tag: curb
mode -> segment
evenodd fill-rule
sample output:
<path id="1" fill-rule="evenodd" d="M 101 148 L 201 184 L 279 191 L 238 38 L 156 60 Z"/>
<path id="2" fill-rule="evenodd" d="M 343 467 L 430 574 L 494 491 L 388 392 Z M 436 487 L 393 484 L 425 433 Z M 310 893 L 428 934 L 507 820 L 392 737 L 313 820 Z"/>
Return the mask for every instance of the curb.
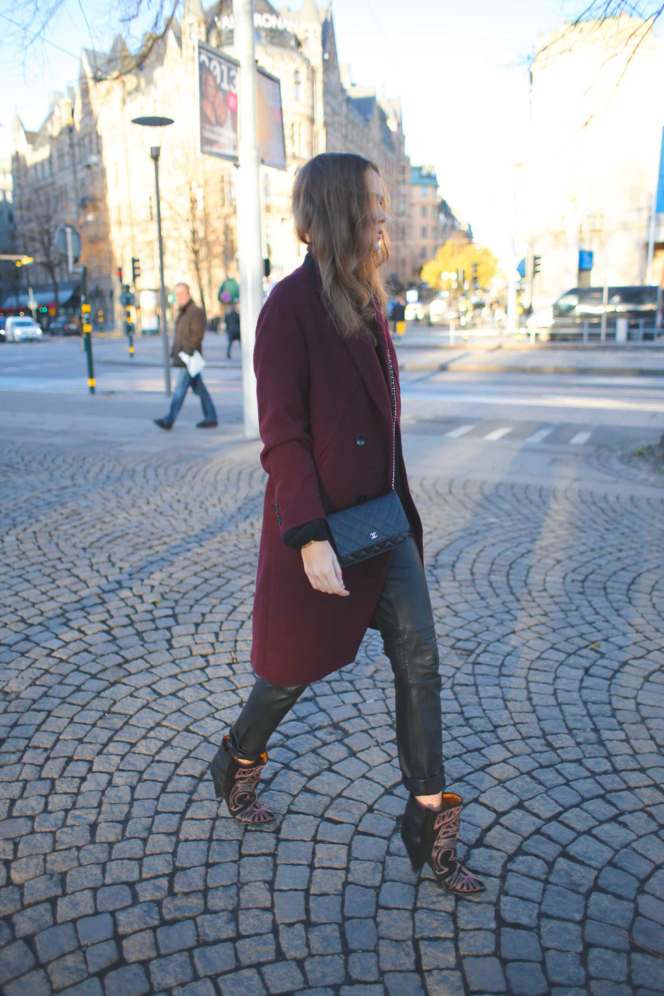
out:
<path id="1" fill-rule="evenodd" d="M 497 373 L 518 373 L 523 374 L 562 375 L 616 376 L 627 377 L 664 377 L 664 368 L 649 369 L 645 368 L 611 367 L 596 367 L 540 366 L 535 367 L 518 365 L 469 364 L 465 363 L 455 364 L 454 362 L 433 364 L 399 362 L 400 370 L 411 372 L 442 372 Z"/>

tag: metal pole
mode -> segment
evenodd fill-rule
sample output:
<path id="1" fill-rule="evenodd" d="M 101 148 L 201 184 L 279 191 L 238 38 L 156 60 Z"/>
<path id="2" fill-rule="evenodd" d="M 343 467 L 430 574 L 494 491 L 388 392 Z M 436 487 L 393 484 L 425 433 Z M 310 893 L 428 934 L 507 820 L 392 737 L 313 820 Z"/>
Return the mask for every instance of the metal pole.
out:
<path id="1" fill-rule="evenodd" d="M 239 168 L 237 172 L 238 230 L 238 249 L 240 273 L 240 299 L 243 390 L 244 430 L 245 438 L 256 438 L 259 434 L 255 376 L 253 366 L 253 355 L 256 322 L 263 302 L 263 265 L 260 202 L 260 167 L 256 135 L 256 75 L 254 25 L 254 0 L 234 0 L 235 46 L 240 62 L 238 106 L 239 122 Z"/>
<path id="2" fill-rule="evenodd" d="M 656 220 L 657 206 L 657 184 L 653 194 L 650 212 L 648 232 L 646 263 L 646 270 L 644 284 L 649 282 L 654 254 Z"/>
<path id="3" fill-rule="evenodd" d="M 150 151 L 154 164 L 156 200 L 156 207 L 158 239 L 160 277 L 160 319 L 164 372 L 165 392 L 167 396 L 171 395 L 170 357 L 166 311 L 166 293 L 164 275 L 164 260 L 159 181 L 159 168 L 160 146 L 153 146 Z"/>
<path id="4" fill-rule="evenodd" d="M 609 273 L 608 270 L 608 246 L 605 250 L 607 256 L 605 270 L 605 276 L 602 297 L 602 309 L 600 331 L 601 342 L 604 343 L 606 339 L 607 325 L 608 290 Z"/>

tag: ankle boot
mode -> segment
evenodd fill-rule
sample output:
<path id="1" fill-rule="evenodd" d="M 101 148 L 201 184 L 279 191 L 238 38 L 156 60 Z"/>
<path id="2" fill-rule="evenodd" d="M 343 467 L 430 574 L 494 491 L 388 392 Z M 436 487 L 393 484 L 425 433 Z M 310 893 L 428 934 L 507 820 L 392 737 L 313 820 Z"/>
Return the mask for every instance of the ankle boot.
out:
<path id="1" fill-rule="evenodd" d="M 224 735 L 221 746 L 211 764 L 211 772 L 217 798 L 224 797 L 231 816 L 243 823 L 255 825 L 268 823 L 276 819 L 276 814 L 256 799 L 256 787 L 268 758 L 267 752 L 262 752 L 256 761 L 249 765 L 241 765 L 232 753 L 229 735 Z"/>
<path id="2" fill-rule="evenodd" d="M 438 883 L 450 891 L 459 894 L 471 894 L 481 892 L 485 887 L 482 881 L 460 863 L 456 855 L 462 800 L 461 796 L 452 792 L 444 792 L 441 809 L 432 809 L 419 803 L 414 795 L 410 795 L 400 826 L 402 839 L 414 871 L 419 870 L 425 862 L 430 865 Z"/>

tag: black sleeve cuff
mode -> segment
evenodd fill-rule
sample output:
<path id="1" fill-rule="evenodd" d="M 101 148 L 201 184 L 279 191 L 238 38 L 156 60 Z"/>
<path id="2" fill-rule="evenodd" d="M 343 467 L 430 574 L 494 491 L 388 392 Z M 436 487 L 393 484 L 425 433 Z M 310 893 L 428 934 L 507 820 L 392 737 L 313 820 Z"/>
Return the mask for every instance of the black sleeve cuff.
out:
<path id="1" fill-rule="evenodd" d="M 320 540 L 330 540 L 330 532 L 325 518 L 319 518 L 290 529 L 285 532 L 282 538 L 287 545 L 296 549 L 300 549 L 303 545 L 313 539 Z"/>

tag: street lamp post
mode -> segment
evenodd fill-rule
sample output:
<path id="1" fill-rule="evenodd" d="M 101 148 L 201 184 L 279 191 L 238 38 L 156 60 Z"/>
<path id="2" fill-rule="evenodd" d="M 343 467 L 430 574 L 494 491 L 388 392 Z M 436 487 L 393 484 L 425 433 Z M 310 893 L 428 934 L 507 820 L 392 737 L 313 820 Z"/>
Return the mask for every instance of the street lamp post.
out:
<path id="1" fill-rule="evenodd" d="M 164 275 L 164 260 L 159 177 L 160 146 L 151 146 L 150 154 L 154 164 L 157 227 L 159 258 L 160 282 L 160 325 L 164 370 L 165 392 L 168 397 L 171 393 L 170 358 L 166 311 L 166 293 Z M 163 127 L 173 123 L 173 119 L 161 116 L 143 116 L 133 119 L 133 123 L 148 127 Z"/>
<path id="2" fill-rule="evenodd" d="M 169 345 L 168 338 L 166 310 L 166 295 L 164 275 L 164 258 L 160 198 L 159 173 L 160 146 L 152 146 L 150 152 L 154 164 L 156 203 L 160 280 L 160 321 L 162 332 L 162 344 L 166 394 L 170 397 L 171 391 Z"/>

